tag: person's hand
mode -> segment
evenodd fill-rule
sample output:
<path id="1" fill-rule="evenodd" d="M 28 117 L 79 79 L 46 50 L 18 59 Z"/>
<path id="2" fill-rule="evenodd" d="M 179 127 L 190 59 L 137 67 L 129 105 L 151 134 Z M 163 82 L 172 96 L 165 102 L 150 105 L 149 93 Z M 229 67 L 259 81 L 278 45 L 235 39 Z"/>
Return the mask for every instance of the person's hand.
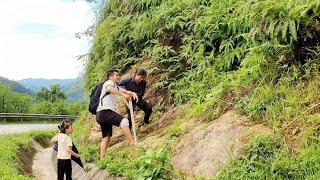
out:
<path id="1" fill-rule="evenodd" d="M 136 93 L 135 92 L 131 92 L 131 96 L 133 99 L 133 101 L 134 99 L 137 103 L 139 99 Z"/>
<path id="2" fill-rule="evenodd" d="M 123 96 L 127 101 L 130 100 L 130 96 L 128 94 L 124 94 Z"/>
<path id="3" fill-rule="evenodd" d="M 80 158 L 82 156 L 80 154 L 76 154 L 75 156 L 76 158 Z"/>

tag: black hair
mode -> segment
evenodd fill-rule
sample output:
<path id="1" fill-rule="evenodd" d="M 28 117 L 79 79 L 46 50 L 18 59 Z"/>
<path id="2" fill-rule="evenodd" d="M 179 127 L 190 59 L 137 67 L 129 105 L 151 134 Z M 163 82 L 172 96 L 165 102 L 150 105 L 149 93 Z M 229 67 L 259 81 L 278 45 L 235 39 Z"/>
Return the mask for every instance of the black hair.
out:
<path id="1" fill-rule="evenodd" d="M 108 70 L 106 73 L 106 79 L 108 80 L 110 76 L 114 75 L 114 73 L 119 73 L 119 71 L 115 69 L 110 69 L 112 70 Z"/>
<path id="2" fill-rule="evenodd" d="M 145 77 L 147 76 L 147 71 L 144 69 L 140 69 L 136 71 L 136 75 L 139 75 Z"/>
<path id="3" fill-rule="evenodd" d="M 66 129 L 67 129 L 73 124 L 69 121 L 64 121 L 59 125 L 58 126 L 58 127 L 60 131 L 60 133 L 64 133 L 65 134 L 66 133 Z"/>

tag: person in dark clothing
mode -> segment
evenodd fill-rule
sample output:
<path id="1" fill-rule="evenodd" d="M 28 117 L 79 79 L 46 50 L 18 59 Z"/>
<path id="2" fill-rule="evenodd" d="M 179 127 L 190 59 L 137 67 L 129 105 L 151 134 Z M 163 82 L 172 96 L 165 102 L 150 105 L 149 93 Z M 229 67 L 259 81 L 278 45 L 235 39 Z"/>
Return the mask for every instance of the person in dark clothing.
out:
<path id="1" fill-rule="evenodd" d="M 149 119 L 152 113 L 152 109 L 151 105 L 146 102 L 143 98 L 144 95 L 146 91 L 147 85 L 146 81 L 145 80 L 147 76 L 147 71 L 143 69 L 139 69 L 135 74 L 134 76 L 123 80 L 120 84 L 119 86 L 121 86 L 128 90 L 136 93 L 139 99 L 138 102 L 133 101 L 133 107 L 135 108 L 136 106 L 143 110 L 145 114 L 143 122 L 145 124 L 149 124 Z M 128 110 L 128 107 L 127 109 L 129 116 L 128 115 L 130 130 L 132 126 L 132 125 L 129 108 Z"/>

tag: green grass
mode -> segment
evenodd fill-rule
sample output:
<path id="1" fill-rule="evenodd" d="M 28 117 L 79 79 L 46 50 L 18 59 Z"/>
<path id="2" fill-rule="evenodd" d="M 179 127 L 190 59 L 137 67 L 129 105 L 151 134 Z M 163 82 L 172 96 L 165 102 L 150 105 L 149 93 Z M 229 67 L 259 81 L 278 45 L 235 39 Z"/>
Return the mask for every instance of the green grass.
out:
<path id="1" fill-rule="evenodd" d="M 184 134 L 187 133 L 186 129 L 182 129 L 181 124 L 189 120 L 189 113 L 192 107 L 186 107 L 181 109 L 180 107 L 181 113 L 177 115 L 176 120 L 174 123 L 167 127 L 161 141 L 152 143 L 156 143 L 156 147 L 148 149 L 144 147 L 133 148 L 131 147 L 121 147 L 110 150 L 110 148 L 105 156 L 101 161 L 99 157 L 99 148 L 100 142 L 93 143 L 88 141 L 88 136 L 95 121 L 93 118 L 89 118 L 84 112 L 80 118 L 73 125 L 74 128 L 73 139 L 78 146 L 83 158 L 87 162 L 92 162 L 99 165 L 100 168 L 105 170 L 110 174 L 114 176 L 123 176 L 129 179 L 176 179 L 182 177 L 177 171 L 173 170 L 171 159 L 175 147 Z"/>
<path id="2" fill-rule="evenodd" d="M 215 179 L 276 179 L 318 179 L 320 174 L 320 154 L 319 145 L 306 148 L 300 149 L 299 153 L 294 156 L 290 155 L 286 147 L 285 142 L 278 138 L 274 138 L 274 136 L 257 136 L 252 142 L 247 155 L 243 155 L 233 162 L 226 168 L 219 172 Z"/>
<path id="3" fill-rule="evenodd" d="M 73 124 L 73 129 L 72 138 L 74 142 L 77 146 L 79 150 L 82 155 L 82 158 L 87 162 L 95 162 L 99 157 L 99 149 L 98 151 L 99 146 L 99 142 L 97 143 L 93 143 L 88 140 L 90 135 L 91 129 L 95 123 L 95 119 L 87 114 L 88 112 L 84 111 L 80 116 Z"/>
<path id="4" fill-rule="evenodd" d="M 23 165 L 19 164 L 19 159 L 17 155 L 18 151 L 18 149 L 22 148 L 25 151 L 31 154 L 32 154 L 32 150 L 29 147 L 29 140 L 32 138 L 39 141 L 46 138 L 50 138 L 52 137 L 54 133 L 52 132 L 30 132 L 32 133 L 27 133 L 23 134 L 6 136 L 0 136 L 0 143 L 1 141 L 0 148 L 0 179 L 12 180 L 15 179 L 20 180 L 28 179 L 32 179 L 32 176 L 29 174 L 23 174 L 20 170 L 21 166 Z"/>
<path id="5" fill-rule="evenodd" d="M 248 117 L 254 123 L 263 123 L 274 130 L 274 136 L 257 138 L 244 156 L 235 161 L 217 177 L 226 179 L 239 178 L 256 179 L 269 177 L 273 179 L 308 178 L 312 179 L 319 176 L 318 166 L 309 167 L 305 164 L 313 164 L 318 163 L 319 126 L 320 98 L 320 59 L 319 28 L 320 2 L 316 0 L 253 0 L 249 1 L 241 0 L 209 0 L 138 0 L 126 1 L 112 0 L 107 2 L 101 10 L 100 16 L 95 29 L 95 35 L 91 52 L 86 65 L 85 85 L 88 90 L 104 78 L 105 69 L 114 68 L 124 72 L 141 59 L 147 62 L 146 68 L 157 81 L 149 87 L 168 96 L 168 104 L 173 105 L 188 103 L 190 107 L 187 113 L 190 117 L 207 122 L 212 121 L 228 110 L 235 109 Z M 184 133 L 178 122 L 167 128 L 166 141 L 163 146 L 167 146 L 170 150 L 174 149 L 176 142 Z M 88 154 L 94 151 L 94 147 L 89 146 Z M 268 153 L 267 158 L 259 152 Z M 120 158 L 119 162 L 125 162 L 124 158 Z"/>

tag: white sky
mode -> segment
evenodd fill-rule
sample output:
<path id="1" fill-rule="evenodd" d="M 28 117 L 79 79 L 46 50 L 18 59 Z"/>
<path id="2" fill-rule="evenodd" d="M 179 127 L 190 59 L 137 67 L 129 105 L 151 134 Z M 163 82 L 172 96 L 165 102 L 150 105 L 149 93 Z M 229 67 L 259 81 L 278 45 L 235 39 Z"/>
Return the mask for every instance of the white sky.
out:
<path id="1" fill-rule="evenodd" d="M 0 76 L 16 80 L 27 78 L 76 78 L 83 71 L 83 62 L 76 60 L 75 56 L 88 53 L 89 49 L 89 41 L 85 39 L 76 39 L 75 33 L 85 31 L 94 21 L 94 15 L 88 3 L 82 0 L 5 0 L 1 1 L 0 12 Z"/>

